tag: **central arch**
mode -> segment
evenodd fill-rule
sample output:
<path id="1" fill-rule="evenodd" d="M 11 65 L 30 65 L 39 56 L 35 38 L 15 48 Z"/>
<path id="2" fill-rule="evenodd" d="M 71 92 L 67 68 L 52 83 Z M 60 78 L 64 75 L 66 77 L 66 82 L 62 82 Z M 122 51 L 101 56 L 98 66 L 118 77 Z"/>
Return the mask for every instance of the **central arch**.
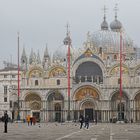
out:
<path id="1" fill-rule="evenodd" d="M 80 107 L 81 113 L 82 114 L 86 117 L 87 116 L 89 116 L 89 118 L 91 121 L 95 119 L 96 118 L 97 118 L 96 114 L 95 109 L 96 108 L 94 102 L 92 100 L 88 99 L 89 100 L 85 100 L 82 102 Z"/>
<path id="2" fill-rule="evenodd" d="M 76 106 L 75 110 L 78 112 L 75 112 L 75 118 L 78 118 L 78 113 L 79 115 L 82 114 L 83 116 L 87 116 L 88 115 L 90 120 L 93 121 L 94 119 L 98 119 L 99 120 L 98 110 L 97 107 L 98 109 L 99 94 L 98 90 L 95 88 L 91 86 L 87 85 L 85 86 L 83 86 L 76 90 L 74 96 L 74 98 Z"/>

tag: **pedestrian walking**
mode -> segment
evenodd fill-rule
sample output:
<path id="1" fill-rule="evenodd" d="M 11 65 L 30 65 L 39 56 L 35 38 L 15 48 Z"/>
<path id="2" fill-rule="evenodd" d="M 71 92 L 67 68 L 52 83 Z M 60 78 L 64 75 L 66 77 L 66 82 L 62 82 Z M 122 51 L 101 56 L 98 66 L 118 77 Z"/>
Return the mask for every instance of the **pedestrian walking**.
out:
<path id="1" fill-rule="evenodd" d="M 28 122 L 28 127 L 30 123 L 30 116 L 29 114 L 26 118 L 27 124 Z"/>
<path id="2" fill-rule="evenodd" d="M 84 122 L 84 118 L 83 115 L 80 115 L 79 119 L 80 125 L 80 130 L 82 127 Z"/>
<path id="3" fill-rule="evenodd" d="M 31 127 L 33 122 L 33 117 L 30 117 L 30 121 Z"/>
<path id="4" fill-rule="evenodd" d="M 88 114 L 85 118 L 85 128 L 89 129 L 87 128 L 89 128 L 89 119 Z"/>
<path id="5" fill-rule="evenodd" d="M 37 124 L 36 123 L 36 119 L 34 115 L 32 118 L 33 125 Z"/>
<path id="6" fill-rule="evenodd" d="M 8 116 L 7 111 L 5 111 L 3 119 L 4 123 L 4 133 L 7 133 L 7 128 L 8 120 Z"/>

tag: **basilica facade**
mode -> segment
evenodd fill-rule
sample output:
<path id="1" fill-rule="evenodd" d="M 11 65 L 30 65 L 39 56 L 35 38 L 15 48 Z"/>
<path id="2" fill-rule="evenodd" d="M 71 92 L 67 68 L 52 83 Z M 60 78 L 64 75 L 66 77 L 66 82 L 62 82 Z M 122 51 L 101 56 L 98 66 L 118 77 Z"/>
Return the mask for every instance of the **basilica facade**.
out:
<path id="1" fill-rule="evenodd" d="M 118 20 L 116 14 L 114 21 L 108 26 L 105 14 L 103 21 L 99 30 L 92 33 L 88 32 L 86 40 L 80 48 L 73 48 L 71 44 L 70 49 L 70 103 L 68 103 L 68 82 L 67 69 L 68 65 L 67 60 L 67 46 L 61 46 L 54 52 L 52 58 L 50 55 L 47 46 L 44 52 L 43 61 L 41 61 L 39 53 L 36 55 L 32 49 L 29 58 L 27 57 L 25 48 L 23 48 L 20 67 L 20 89 L 19 100 L 20 118 L 21 120 L 25 119 L 27 115 L 35 116 L 37 120 L 52 122 L 56 121 L 61 122 L 67 121 L 68 113 L 68 104 L 70 104 L 70 120 L 74 121 L 78 120 L 80 114 L 88 115 L 91 120 L 97 119 L 100 122 L 110 122 L 110 120 L 115 118 L 118 120 L 121 115 L 121 120 L 129 120 L 133 119 L 134 123 L 140 121 L 140 67 L 139 50 L 134 43 L 129 37 L 120 21 Z M 17 68 L 9 67 L 0 70 L 0 78 L 1 100 L 0 104 L 1 108 L 1 115 L 4 110 L 8 110 L 9 116 L 13 119 L 17 118 L 18 103 L 17 102 L 18 97 L 17 90 Z M 120 96 L 120 32 L 122 32 L 122 96 Z"/>

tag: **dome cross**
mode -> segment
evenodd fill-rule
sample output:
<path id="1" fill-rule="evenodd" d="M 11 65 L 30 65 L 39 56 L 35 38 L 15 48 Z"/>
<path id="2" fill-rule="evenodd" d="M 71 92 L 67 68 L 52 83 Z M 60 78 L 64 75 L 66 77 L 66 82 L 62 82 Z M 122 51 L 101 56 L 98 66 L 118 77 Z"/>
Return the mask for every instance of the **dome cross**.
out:
<path id="1" fill-rule="evenodd" d="M 115 19 L 117 19 L 117 13 L 119 9 L 118 8 L 118 4 L 115 4 L 114 10 L 115 12 Z"/>

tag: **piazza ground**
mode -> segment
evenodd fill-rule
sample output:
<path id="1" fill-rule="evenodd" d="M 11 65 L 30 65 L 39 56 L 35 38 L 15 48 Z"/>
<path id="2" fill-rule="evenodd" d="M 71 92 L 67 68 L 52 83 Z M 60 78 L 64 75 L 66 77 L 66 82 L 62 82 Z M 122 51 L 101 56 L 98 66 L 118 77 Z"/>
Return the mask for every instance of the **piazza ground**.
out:
<path id="1" fill-rule="evenodd" d="M 3 123 L 0 123 L 0 140 L 139 140 L 140 138 L 140 124 L 118 124 L 100 123 L 96 124 L 98 125 L 92 124 L 90 124 L 90 126 L 89 130 L 88 130 L 84 128 L 80 130 L 79 127 L 79 123 L 62 123 L 64 124 L 58 123 L 43 123 L 37 124 L 34 126 L 29 126 L 25 123 L 9 123 L 8 126 L 8 133 L 3 133 Z"/>

